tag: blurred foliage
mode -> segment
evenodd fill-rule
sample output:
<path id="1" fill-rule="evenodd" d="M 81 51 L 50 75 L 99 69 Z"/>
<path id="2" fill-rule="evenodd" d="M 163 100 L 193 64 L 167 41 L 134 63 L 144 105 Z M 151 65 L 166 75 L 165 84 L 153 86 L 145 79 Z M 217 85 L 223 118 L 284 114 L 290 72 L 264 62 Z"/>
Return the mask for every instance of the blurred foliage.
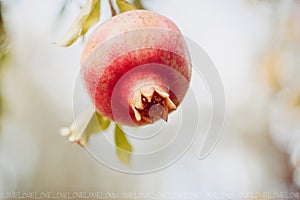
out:
<path id="1" fill-rule="evenodd" d="M 93 25 L 99 21 L 100 17 L 100 0 L 88 0 L 86 4 L 82 7 L 79 14 L 66 33 L 57 41 L 55 43 L 61 46 L 67 47 L 68 46 L 72 45 L 79 37 L 84 35 Z"/>
<path id="2" fill-rule="evenodd" d="M 60 11 L 59 9 L 58 18 L 61 18 L 62 16 L 65 12 L 67 8 L 71 1 L 72 0 L 65 0 L 62 5 Z"/>
<path id="3" fill-rule="evenodd" d="M 5 60 L 6 61 L 8 57 L 8 44 L 7 35 L 5 29 L 2 13 L 1 1 L 0 4 L 0 65 L 1 63 L 0 67 L 2 67 Z"/>
<path id="4" fill-rule="evenodd" d="M 68 30 L 59 40 L 55 42 L 58 45 L 65 47 L 67 47 L 73 44 L 79 37 L 84 36 L 87 31 L 95 24 L 100 20 L 100 12 L 101 0 L 88 0 L 84 6 L 81 9 L 79 14 L 72 24 Z M 140 0 L 135 0 L 132 4 L 124 0 L 116 0 L 116 3 L 118 7 L 120 13 L 125 12 L 130 10 L 143 9 L 145 9 L 144 8 Z M 62 16 L 66 9 L 66 8 L 71 0 L 65 0 L 59 12 L 58 17 L 59 18 Z M 108 0 L 112 16 L 116 16 L 116 11 L 114 7 L 113 2 L 112 0 Z"/>
<path id="5" fill-rule="evenodd" d="M 273 91 L 277 91 L 281 90 L 282 87 L 279 79 L 280 79 L 279 63 L 280 63 L 279 57 L 278 54 L 280 54 L 276 51 L 274 50 L 265 55 L 265 56 L 262 61 L 262 65 L 265 66 L 262 71 L 263 71 L 263 75 L 266 80 Z"/>
<path id="6" fill-rule="evenodd" d="M 263 1 L 271 4 L 273 8 L 270 20 L 272 23 L 270 35 L 266 48 L 262 55 L 261 60 L 263 75 L 263 79 L 272 95 L 270 103 L 269 122 L 270 137 L 279 148 L 290 156 L 290 160 L 295 171 L 291 177 L 293 177 L 293 182 L 299 186 L 300 180 L 297 172 L 300 168 L 299 138 L 300 110 L 300 85 L 299 78 L 300 72 L 299 68 L 300 42 L 300 1 L 296 0 L 292 1 Z"/>
<path id="7" fill-rule="evenodd" d="M 129 165 L 130 163 L 130 158 L 132 150 L 132 147 L 128 141 L 124 132 L 121 127 L 117 124 L 116 123 L 115 130 L 115 142 L 117 149 L 116 147 L 116 152 L 119 159 L 123 164 L 125 164 Z"/>
<path id="8" fill-rule="evenodd" d="M 1 1 L 0 4 L 0 77 L 2 74 L 2 69 L 4 64 L 7 60 L 9 56 L 8 48 L 8 43 L 7 34 L 6 34 L 4 22 L 2 14 L 2 10 Z M 1 82 L 0 83 L 0 116 L 2 115 L 3 109 L 3 99 L 1 93 Z M 0 80 L 1 81 L 1 79 Z"/>

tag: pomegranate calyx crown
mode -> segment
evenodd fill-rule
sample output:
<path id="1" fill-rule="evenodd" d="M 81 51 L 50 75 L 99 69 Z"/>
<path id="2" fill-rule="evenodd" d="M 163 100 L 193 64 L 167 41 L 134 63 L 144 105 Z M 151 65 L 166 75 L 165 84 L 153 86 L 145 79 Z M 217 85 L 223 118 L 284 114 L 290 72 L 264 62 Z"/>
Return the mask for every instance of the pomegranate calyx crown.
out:
<path id="1" fill-rule="evenodd" d="M 168 113 L 171 111 L 176 109 L 177 107 L 170 98 L 170 95 L 166 92 L 160 89 L 158 89 L 154 87 L 148 87 L 140 89 L 137 94 L 133 95 L 136 97 L 131 100 L 131 107 L 134 112 L 134 115 L 137 121 L 145 120 L 148 123 L 152 123 L 158 119 L 162 119 L 165 121 L 169 120 L 168 119 Z"/>

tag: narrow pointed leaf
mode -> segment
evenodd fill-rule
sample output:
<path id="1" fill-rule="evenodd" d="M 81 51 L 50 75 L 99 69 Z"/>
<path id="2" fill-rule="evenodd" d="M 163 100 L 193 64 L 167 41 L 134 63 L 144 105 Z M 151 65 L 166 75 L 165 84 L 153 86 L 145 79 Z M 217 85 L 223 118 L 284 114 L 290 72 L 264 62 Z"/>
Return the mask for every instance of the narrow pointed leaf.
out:
<path id="1" fill-rule="evenodd" d="M 62 136 L 66 136 L 70 142 L 73 142 L 78 143 L 85 130 L 93 116 L 95 111 L 94 112 L 93 106 L 88 106 L 83 112 L 76 116 L 76 118 L 70 126 L 71 127 L 68 127 L 62 128 L 60 132 Z"/>
<path id="2" fill-rule="evenodd" d="M 58 45 L 67 47 L 68 46 L 72 45 L 78 38 L 86 33 L 89 28 L 97 22 L 99 21 L 100 15 L 100 0 L 88 0 L 86 4 L 82 7 L 79 14 L 68 30 L 62 38 L 55 42 Z"/>
<path id="3" fill-rule="evenodd" d="M 96 134 L 102 132 L 102 130 L 97 117 L 96 113 L 95 112 L 88 124 L 86 128 L 80 138 L 78 142 L 81 146 L 86 146 L 88 144 L 90 137 L 94 134 Z"/>
<path id="4" fill-rule="evenodd" d="M 106 119 L 89 107 L 85 112 L 78 116 L 76 120 L 75 120 L 69 128 L 62 128 L 61 131 L 61 135 L 68 137 L 68 140 L 71 142 L 77 143 L 82 146 L 86 146 L 88 144 L 90 137 L 94 134 L 100 133 L 108 128 L 110 124 L 110 120 Z"/>
<path id="5" fill-rule="evenodd" d="M 105 117 L 104 117 L 97 112 L 96 111 L 96 116 L 100 127 L 102 130 L 103 131 L 104 131 L 108 128 L 110 124 L 110 120 Z"/>
<path id="6" fill-rule="evenodd" d="M 94 0 L 93 3 L 92 9 L 89 16 L 88 17 L 85 23 L 84 23 L 82 27 L 82 31 L 81 35 L 84 35 L 89 29 L 91 27 L 99 21 L 100 17 L 100 0 Z"/>
<path id="7" fill-rule="evenodd" d="M 124 164 L 130 165 L 130 158 L 132 150 L 132 147 L 128 141 L 125 134 L 119 125 L 116 125 L 115 128 L 115 143 L 117 147 L 116 150 L 117 155 L 120 161 Z"/>
<path id="8" fill-rule="evenodd" d="M 138 9 L 134 4 L 130 4 L 130 3 L 124 0 L 117 0 L 116 2 L 120 12 L 121 13 L 131 10 L 136 10 Z"/>
<path id="9" fill-rule="evenodd" d="M 138 9 L 145 9 L 141 1 L 142 0 L 134 0 L 133 3 Z"/>

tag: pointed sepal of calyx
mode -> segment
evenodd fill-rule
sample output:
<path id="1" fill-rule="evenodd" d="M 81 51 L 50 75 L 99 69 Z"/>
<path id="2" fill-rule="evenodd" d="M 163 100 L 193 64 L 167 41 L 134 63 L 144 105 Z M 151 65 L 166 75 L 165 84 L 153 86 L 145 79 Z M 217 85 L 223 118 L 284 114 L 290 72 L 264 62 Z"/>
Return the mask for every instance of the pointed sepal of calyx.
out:
<path id="1" fill-rule="evenodd" d="M 177 107 L 174 102 L 170 99 L 170 95 L 162 89 L 157 88 L 149 86 L 146 86 L 137 92 L 130 101 L 131 107 L 134 113 L 134 115 L 137 121 L 145 120 L 148 123 L 152 123 L 156 120 L 161 118 L 165 121 L 169 120 L 168 119 L 168 115 L 169 111 L 174 110 L 177 108 Z"/>
<path id="2" fill-rule="evenodd" d="M 90 137 L 94 134 L 96 134 L 106 130 L 109 126 L 110 124 L 110 120 L 102 116 L 97 112 L 93 110 L 87 108 L 86 112 L 81 115 L 76 119 L 74 121 L 71 125 L 70 127 L 66 127 L 61 129 L 61 132 L 60 130 L 61 135 L 67 137 L 70 142 L 79 144 L 79 145 L 84 147 L 88 144 Z"/>
<path id="3" fill-rule="evenodd" d="M 130 160 L 132 151 L 133 150 L 131 145 L 128 140 L 124 132 L 121 127 L 117 124 L 116 123 L 114 134 L 115 132 L 115 138 L 116 152 L 119 160 L 124 164 L 128 165 L 130 164 Z"/>

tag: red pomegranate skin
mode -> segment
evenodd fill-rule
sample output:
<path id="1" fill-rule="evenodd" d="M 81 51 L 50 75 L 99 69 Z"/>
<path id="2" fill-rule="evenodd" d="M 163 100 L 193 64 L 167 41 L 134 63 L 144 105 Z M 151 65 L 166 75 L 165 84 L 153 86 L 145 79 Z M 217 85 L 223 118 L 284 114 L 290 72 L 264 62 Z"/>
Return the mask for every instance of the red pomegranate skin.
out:
<path id="1" fill-rule="evenodd" d="M 190 56 L 186 44 L 182 35 L 177 27 L 172 21 L 165 17 L 150 11 L 140 10 L 126 12 L 115 16 L 95 29 L 90 36 L 87 41 L 83 51 L 81 61 L 82 71 L 82 77 L 88 92 L 95 106 L 97 112 L 119 124 L 131 126 L 142 125 L 152 123 L 161 118 L 167 121 L 167 115 L 178 107 L 184 96 L 188 88 L 191 76 Z"/>

